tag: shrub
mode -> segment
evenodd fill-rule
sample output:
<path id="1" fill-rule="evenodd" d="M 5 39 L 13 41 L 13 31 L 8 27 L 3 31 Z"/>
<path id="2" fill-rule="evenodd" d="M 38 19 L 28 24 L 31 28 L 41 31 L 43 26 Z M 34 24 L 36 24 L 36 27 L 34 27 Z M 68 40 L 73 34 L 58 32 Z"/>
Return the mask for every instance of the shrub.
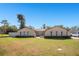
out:
<path id="1" fill-rule="evenodd" d="M 70 36 L 46 36 L 43 38 L 52 39 L 70 39 Z"/>

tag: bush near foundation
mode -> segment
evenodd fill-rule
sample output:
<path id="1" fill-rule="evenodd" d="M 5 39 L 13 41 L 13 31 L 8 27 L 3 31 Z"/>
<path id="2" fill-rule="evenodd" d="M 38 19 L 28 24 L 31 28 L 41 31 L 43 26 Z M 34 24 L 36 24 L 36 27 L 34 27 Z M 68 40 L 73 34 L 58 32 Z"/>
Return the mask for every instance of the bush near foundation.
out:
<path id="1" fill-rule="evenodd" d="M 22 37 L 27 38 L 33 38 L 35 36 L 15 36 L 18 38 L 24 38 Z"/>
<path id="2" fill-rule="evenodd" d="M 66 39 L 70 39 L 70 36 L 46 36 L 43 38 L 52 39 L 63 39 L 61 40 Z"/>

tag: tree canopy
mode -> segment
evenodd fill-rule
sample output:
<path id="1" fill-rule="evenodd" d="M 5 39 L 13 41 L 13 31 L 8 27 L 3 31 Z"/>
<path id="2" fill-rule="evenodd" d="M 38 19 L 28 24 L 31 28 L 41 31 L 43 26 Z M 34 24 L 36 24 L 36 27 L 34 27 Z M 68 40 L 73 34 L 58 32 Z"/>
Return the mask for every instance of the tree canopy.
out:
<path id="1" fill-rule="evenodd" d="M 25 20 L 24 15 L 20 14 L 17 14 L 17 17 L 20 24 L 20 27 L 19 28 L 21 29 L 25 27 Z"/>

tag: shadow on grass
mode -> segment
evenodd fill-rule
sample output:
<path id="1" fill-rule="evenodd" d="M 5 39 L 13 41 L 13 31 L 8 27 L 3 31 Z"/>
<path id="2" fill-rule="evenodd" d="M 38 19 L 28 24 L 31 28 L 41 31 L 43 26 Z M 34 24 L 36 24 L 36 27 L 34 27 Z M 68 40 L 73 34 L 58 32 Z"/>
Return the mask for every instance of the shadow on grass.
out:
<path id="1" fill-rule="evenodd" d="M 6 38 L 11 36 L 0 36 L 0 38 Z"/>

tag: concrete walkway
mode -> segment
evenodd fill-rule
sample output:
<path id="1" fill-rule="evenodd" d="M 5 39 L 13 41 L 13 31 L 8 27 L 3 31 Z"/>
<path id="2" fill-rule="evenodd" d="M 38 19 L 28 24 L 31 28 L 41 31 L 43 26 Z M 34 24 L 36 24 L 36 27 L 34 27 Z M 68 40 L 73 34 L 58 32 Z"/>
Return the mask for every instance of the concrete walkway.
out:
<path id="1" fill-rule="evenodd" d="M 79 37 L 70 37 L 73 39 L 79 39 Z"/>

